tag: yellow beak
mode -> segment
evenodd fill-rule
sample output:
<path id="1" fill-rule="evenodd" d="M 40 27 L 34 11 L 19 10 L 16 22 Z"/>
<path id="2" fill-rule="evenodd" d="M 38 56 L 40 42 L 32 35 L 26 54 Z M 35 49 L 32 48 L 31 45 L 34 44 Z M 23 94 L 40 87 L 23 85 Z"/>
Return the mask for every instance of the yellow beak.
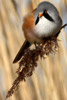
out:
<path id="1" fill-rule="evenodd" d="M 43 13 L 39 13 L 39 18 L 43 16 Z"/>

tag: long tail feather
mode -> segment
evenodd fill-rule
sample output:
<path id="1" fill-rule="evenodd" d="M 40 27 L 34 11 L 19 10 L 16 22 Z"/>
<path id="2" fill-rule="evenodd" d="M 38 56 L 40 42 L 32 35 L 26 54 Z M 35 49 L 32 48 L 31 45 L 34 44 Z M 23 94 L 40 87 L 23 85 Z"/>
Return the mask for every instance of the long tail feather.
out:
<path id="1" fill-rule="evenodd" d="M 23 55 L 26 48 L 27 49 L 31 44 L 27 41 L 25 39 L 25 41 L 21 47 L 14 60 L 13 59 L 13 63 L 15 63 L 19 61 Z"/>

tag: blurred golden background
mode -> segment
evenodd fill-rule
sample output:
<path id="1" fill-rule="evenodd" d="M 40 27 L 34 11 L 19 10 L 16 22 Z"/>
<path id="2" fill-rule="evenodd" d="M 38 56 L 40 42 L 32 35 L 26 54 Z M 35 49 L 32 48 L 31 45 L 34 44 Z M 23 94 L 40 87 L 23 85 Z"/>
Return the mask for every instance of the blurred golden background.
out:
<path id="1" fill-rule="evenodd" d="M 17 75 L 16 73 L 15 73 L 18 67 L 18 64 L 13 64 L 12 62 L 19 49 L 24 41 L 25 38 L 24 38 L 22 29 L 23 17 L 24 16 L 31 11 L 32 11 L 32 9 L 36 8 L 39 3 L 40 2 L 44 0 L 0 0 L 0 100 L 5 100 L 5 95 L 6 97 L 7 92 L 10 88 L 11 87 L 14 80 L 16 79 Z M 7 99 L 10 100 L 67 100 L 67 26 L 64 31 L 64 29 L 63 29 L 60 34 L 58 38 L 59 40 L 60 38 L 59 45 L 59 49 L 57 53 L 56 54 L 52 54 L 45 59 L 43 60 L 39 59 L 38 66 L 34 72 L 32 76 L 32 77 L 26 79 L 26 82 L 22 82 L 18 90 L 15 94 L 11 95 L 13 96 Z M 67 23 L 67 0 L 48 0 L 51 2 L 56 6 L 59 11 L 61 16 L 63 20 L 63 24 L 66 23 Z"/>

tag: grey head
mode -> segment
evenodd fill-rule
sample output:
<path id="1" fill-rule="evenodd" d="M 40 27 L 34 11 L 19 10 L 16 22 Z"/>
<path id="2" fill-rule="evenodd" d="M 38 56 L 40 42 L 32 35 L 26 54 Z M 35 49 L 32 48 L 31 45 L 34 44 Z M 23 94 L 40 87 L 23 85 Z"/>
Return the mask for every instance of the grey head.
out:
<path id="1" fill-rule="evenodd" d="M 35 13 L 34 18 L 35 16 L 35 24 L 37 24 L 39 20 L 39 16 L 38 18 L 39 13 L 43 13 L 44 14 L 42 15 L 50 21 L 54 22 L 58 24 L 60 23 L 62 26 L 62 21 L 60 17 L 59 13 L 55 6 L 51 3 L 46 1 L 42 2 L 38 5 L 38 6 Z M 46 12 L 47 10 L 47 14 Z"/>

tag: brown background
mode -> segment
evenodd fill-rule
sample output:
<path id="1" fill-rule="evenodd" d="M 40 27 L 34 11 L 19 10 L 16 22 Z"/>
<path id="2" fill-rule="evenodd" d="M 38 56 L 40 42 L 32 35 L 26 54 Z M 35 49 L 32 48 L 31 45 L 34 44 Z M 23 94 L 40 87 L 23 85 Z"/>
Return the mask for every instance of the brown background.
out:
<path id="1" fill-rule="evenodd" d="M 43 0 L 0 0 L 0 100 L 5 100 L 5 95 L 6 97 L 7 92 L 10 88 L 11 87 L 13 82 L 17 76 L 17 74 L 15 73 L 18 67 L 18 64 L 13 64 L 12 62 L 19 49 L 24 41 L 23 31 L 22 30 L 23 16 L 29 12 L 33 9 L 37 7 L 38 3 L 42 1 Z M 11 100 L 67 100 L 67 35 L 66 35 L 64 30 L 62 30 L 60 35 L 58 38 L 60 39 L 59 44 L 59 49 L 57 53 L 49 56 L 45 59 L 43 60 L 39 59 L 38 64 L 38 66 L 32 76 L 32 77 L 26 79 L 26 82 L 22 82 L 18 90 L 13 96 L 8 99 Z M 48 0 L 53 3 L 54 3 L 56 7 L 57 7 L 64 22 L 64 24 L 66 20 L 65 20 L 67 13 L 67 0 Z M 60 2 L 57 2 L 58 1 Z"/>

